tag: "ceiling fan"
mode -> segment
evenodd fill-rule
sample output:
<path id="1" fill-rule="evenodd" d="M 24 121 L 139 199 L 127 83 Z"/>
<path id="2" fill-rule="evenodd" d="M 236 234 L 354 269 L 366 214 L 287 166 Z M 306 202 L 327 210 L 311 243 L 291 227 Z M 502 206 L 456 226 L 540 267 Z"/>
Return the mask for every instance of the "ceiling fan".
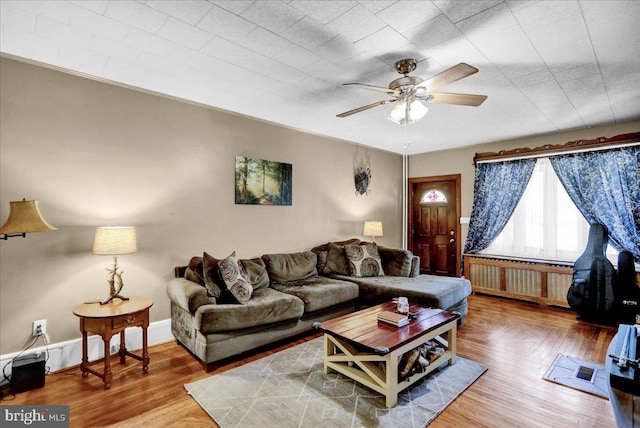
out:
<path id="1" fill-rule="evenodd" d="M 387 118 L 391 121 L 398 124 L 413 123 L 422 119 L 429 109 L 423 103 L 430 102 L 470 106 L 480 106 L 488 97 L 484 95 L 432 92 L 432 91 L 478 72 L 478 69 L 465 63 L 461 63 L 442 72 L 426 80 L 408 74 L 415 70 L 418 62 L 414 59 L 402 59 L 395 63 L 396 70 L 405 76 L 391 82 L 387 88 L 358 83 L 343 83 L 347 86 L 353 86 L 369 90 L 387 93 L 391 98 L 360 107 L 337 115 L 342 118 L 382 105 L 397 102 Z"/>

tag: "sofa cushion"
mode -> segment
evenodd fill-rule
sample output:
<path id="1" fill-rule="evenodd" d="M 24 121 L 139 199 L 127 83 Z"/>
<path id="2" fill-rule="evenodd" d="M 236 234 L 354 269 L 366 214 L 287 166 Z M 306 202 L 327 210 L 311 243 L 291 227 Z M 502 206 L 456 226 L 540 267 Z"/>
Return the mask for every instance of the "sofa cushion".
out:
<path id="1" fill-rule="evenodd" d="M 255 258 L 253 259 L 243 259 L 239 260 L 240 265 L 241 264 L 245 271 L 247 280 L 250 282 L 254 290 L 266 287 L 269 287 L 270 281 L 266 268 L 265 264 L 261 258 Z"/>
<path id="2" fill-rule="evenodd" d="M 448 309 L 452 307 L 468 297 L 471 292 L 471 284 L 469 280 L 462 278 L 428 275 L 422 275 L 410 278 L 395 276 L 360 278 L 337 276 L 335 278 L 352 281 L 358 285 L 360 290 L 360 300 L 368 304 L 376 304 L 390 301 L 394 297 L 407 297 L 410 304 L 415 303 L 420 305 Z"/>
<path id="3" fill-rule="evenodd" d="M 304 310 L 304 303 L 295 296 L 279 292 L 270 288 L 266 287 L 254 291 L 250 300 L 245 305 L 235 304 L 228 304 L 206 305 L 199 307 L 195 312 L 194 325 L 201 333 L 206 334 L 215 332 L 234 331 L 240 329 L 247 328 L 300 318 Z"/>
<path id="4" fill-rule="evenodd" d="M 411 276 L 411 271 L 413 255 L 411 251 L 393 248 L 378 246 L 378 252 L 381 258 L 384 271 L 386 275 L 394 276 L 407 277 Z"/>
<path id="5" fill-rule="evenodd" d="M 205 286 L 205 282 L 203 270 L 203 257 L 192 257 L 185 271 L 184 278 L 190 281 L 200 284 L 201 286 Z"/>
<path id="6" fill-rule="evenodd" d="M 218 264 L 220 260 L 209 255 L 208 253 L 204 252 L 203 255 L 203 274 L 205 282 L 205 286 L 211 296 L 218 298 L 222 297 L 222 291 L 225 287 L 224 281 L 221 278 Z"/>
<path id="7" fill-rule="evenodd" d="M 317 267 L 316 269 L 317 258 L 316 254 L 310 251 L 305 252 L 280 254 L 266 254 L 261 257 L 264 262 L 272 285 L 276 283 L 284 284 L 298 281 L 317 276 Z"/>
<path id="8" fill-rule="evenodd" d="M 221 276 L 230 294 L 241 304 L 246 304 L 251 297 L 253 290 L 251 283 L 245 278 L 244 268 L 239 264 L 234 252 L 233 254 L 222 260 L 220 260 L 218 264 Z"/>
<path id="9" fill-rule="evenodd" d="M 362 277 L 383 276 L 384 272 L 382 268 L 382 263 L 375 243 L 366 243 L 358 245 L 345 245 L 344 250 L 349 266 L 350 276 L 355 277 Z"/>
<path id="10" fill-rule="evenodd" d="M 353 300 L 358 297 L 358 285 L 352 282 L 318 276 L 310 278 L 293 283 L 283 284 L 272 284 L 272 287 L 280 292 L 296 296 L 304 302 L 304 309 L 305 313 L 327 308 L 331 306 Z"/>

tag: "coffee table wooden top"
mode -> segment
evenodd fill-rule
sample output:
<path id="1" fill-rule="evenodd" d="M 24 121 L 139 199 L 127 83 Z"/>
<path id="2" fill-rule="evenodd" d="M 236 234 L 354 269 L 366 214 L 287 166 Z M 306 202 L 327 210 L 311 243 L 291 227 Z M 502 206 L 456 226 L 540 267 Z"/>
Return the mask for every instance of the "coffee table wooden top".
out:
<path id="1" fill-rule="evenodd" d="M 322 322 L 318 327 L 320 331 L 334 336 L 358 346 L 365 347 L 370 351 L 383 355 L 445 324 L 460 318 L 458 314 L 435 308 L 427 308 L 416 305 L 410 305 L 410 312 L 415 313 L 415 318 L 411 319 L 408 325 L 401 327 L 397 327 L 377 320 L 377 314 L 384 310 L 395 311 L 397 305 L 392 302 L 386 303 Z"/>

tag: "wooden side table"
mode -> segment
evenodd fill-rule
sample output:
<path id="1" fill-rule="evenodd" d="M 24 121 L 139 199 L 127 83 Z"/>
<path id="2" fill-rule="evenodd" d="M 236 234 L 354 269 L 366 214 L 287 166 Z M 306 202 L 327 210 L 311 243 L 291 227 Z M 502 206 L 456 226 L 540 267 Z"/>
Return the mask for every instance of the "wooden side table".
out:
<path id="1" fill-rule="evenodd" d="M 149 324 L 149 309 L 153 304 L 152 299 L 141 297 L 132 297 L 128 300 L 115 299 L 110 303 L 102 305 L 98 302 L 94 303 L 87 303 L 74 308 L 73 313 L 80 318 L 80 330 L 82 334 L 82 356 L 81 369 L 83 377 L 87 377 L 89 373 L 98 376 L 103 380 L 105 389 L 110 389 L 112 380 L 112 375 L 110 363 L 110 340 L 114 334 L 120 333 L 120 347 L 118 353 L 120 357 L 120 363 L 124 364 L 126 355 L 142 362 L 142 369 L 144 374 L 148 373 L 149 358 L 147 344 L 147 328 Z M 88 352 L 87 339 L 90 332 L 101 336 L 104 343 L 104 371 L 101 373 L 90 368 L 90 364 L 88 360 Z M 127 350 L 125 343 L 125 330 L 129 327 L 142 327 L 142 355 L 137 355 Z"/>

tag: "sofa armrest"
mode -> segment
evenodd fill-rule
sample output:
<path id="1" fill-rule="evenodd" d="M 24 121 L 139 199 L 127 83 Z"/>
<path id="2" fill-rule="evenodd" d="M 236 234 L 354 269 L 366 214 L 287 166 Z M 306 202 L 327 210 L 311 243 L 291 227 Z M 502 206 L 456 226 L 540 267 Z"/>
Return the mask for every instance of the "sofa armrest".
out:
<path id="1" fill-rule="evenodd" d="M 171 301 L 193 314 L 201 306 L 207 304 L 216 304 L 216 298 L 208 296 L 206 288 L 194 282 L 181 278 L 174 278 L 169 281 L 167 288 L 167 293 Z"/>
<path id="2" fill-rule="evenodd" d="M 412 256 L 411 264 L 411 268 L 410 272 L 409 277 L 416 277 L 420 275 L 420 257 L 415 255 Z"/>

